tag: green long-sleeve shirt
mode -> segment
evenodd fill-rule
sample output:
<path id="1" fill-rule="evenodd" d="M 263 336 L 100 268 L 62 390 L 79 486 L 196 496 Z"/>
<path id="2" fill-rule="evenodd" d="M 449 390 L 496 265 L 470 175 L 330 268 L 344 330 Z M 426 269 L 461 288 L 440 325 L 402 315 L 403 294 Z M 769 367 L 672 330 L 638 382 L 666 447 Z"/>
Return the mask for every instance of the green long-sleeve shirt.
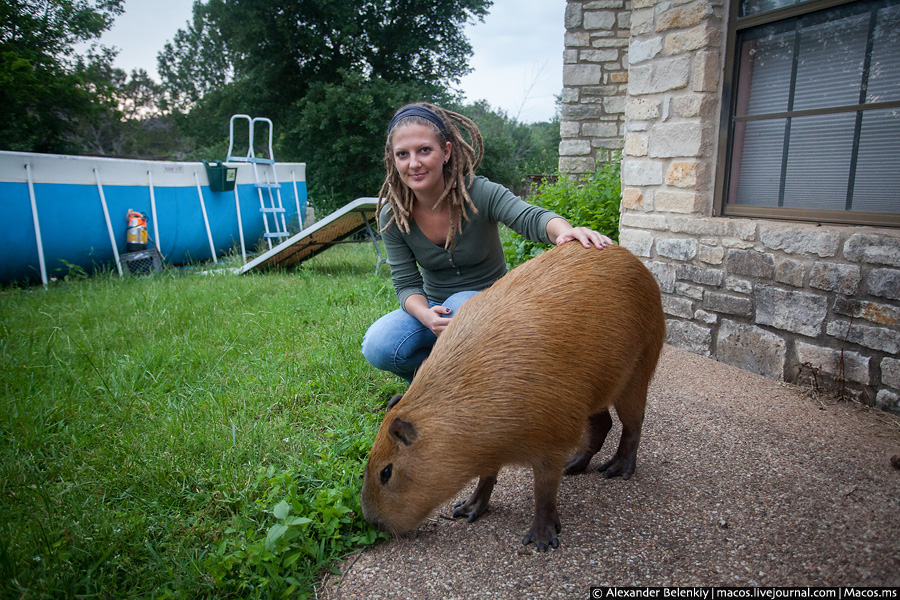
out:
<path id="1" fill-rule="evenodd" d="M 454 248 L 452 252 L 428 239 L 414 221 L 410 221 L 410 234 L 404 234 L 395 223 L 383 233 L 388 262 L 400 305 L 405 311 L 405 301 L 411 295 L 420 294 L 440 303 L 454 293 L 467 290 L 480 291 L 490 286 L 507 272 L 497 223 L 503 223 L 519 234 L 533 241 L 550 243 L 546 230 L 549 220 L 559 216 L 552 212 L 526 203 L 503 186 L 492 182 L 483 177 L 475 177 L 469 192 L 478 214 L 468 213 L 469 219 L 462 222 L 462 232 L 457 234 Z M 390 218 L 386 204 L 379 217 L 382 229 Z"/>

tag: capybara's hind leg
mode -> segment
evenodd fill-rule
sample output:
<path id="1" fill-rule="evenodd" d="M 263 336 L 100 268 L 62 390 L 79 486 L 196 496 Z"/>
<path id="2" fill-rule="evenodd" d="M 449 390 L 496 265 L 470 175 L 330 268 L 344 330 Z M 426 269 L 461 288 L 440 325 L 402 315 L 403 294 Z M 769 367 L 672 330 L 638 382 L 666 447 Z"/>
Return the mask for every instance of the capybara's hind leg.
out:
<path id="1" fill-rule="evenodd" d="M 615 405 L 617 415 L 622 423 L 622 433 L 618 448 L 615 454 L 611 459 L 600 466 L 598 470 L 604 477 L 609 478 L 621 475 L 625 480 L 629 479 L 635 470 L 637 452 L 640 440 L 646 402 L 646 396 L 649 382 L 647 378 L 628 386 Z"/>
<path id="2" fill-rule="evenodd" d="M 557 510 L 557 496 L 562 475 L 560 467 L 562 462 L 550 461 L 533 464 L 534 481 L 535 511 L 532 525 L 523 538 L 523 544 L 535 543 L 538 552 L 545 552 L 550 547 L 556 548 L 559 546 L 558 535 L 561 530 L 561 526 Z"/>
<path id="3" fill-rule="evenodd" d="M 588 420 L 588 426 L 583 447 L 567 464 L 564 469 L 564 474 L 568 475 L 581 473 L 585 471 L 594 455 L 600 450 L 612 425 L 612 419 L 608 409 L 590 416 Z"/>
<path id="4" fill-rule="evenodd" d="M 484 476 L 480 478 L 476 488 L 468 500 L 457 503 L 452 514 L 453 518 L 466 517 L 468 522 L 472 523 L 482 515 L 487 508 L 492 491 L 497 481 L 496 477 L 497 473 L 493 473 L 492 475 Z"/>

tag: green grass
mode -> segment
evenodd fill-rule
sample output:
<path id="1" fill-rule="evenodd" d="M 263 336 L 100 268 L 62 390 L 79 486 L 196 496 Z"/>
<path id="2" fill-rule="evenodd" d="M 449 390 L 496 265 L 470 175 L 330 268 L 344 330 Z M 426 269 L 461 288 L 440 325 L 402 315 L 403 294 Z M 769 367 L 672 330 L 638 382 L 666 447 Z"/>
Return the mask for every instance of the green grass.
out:
<path id="1" fill-rule="evenodd" d="M 358 349 L 367 326 L 397 304 L 386 266 L 375 276 L 373 249 L 366 244 L 332 248 L 298 270 L 241 277 L 161 274 L 139 279 L 104 275 L 39 288 L 4 290 L 0 295 L 0 594 L 8 598 L 208 597 L 225 598 L 304 596 L 329 564 L 358 545 L 374 543 L 379 536 L 359 516 L 358 498 L 362 469 L 387 398 L 406 387 L 401 380 L 370 368 Z"/>

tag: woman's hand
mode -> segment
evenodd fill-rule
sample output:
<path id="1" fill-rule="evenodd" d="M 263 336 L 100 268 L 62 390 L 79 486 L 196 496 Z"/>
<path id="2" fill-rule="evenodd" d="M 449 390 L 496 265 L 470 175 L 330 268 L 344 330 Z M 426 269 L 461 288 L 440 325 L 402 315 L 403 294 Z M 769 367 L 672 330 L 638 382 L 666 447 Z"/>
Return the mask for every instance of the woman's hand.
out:
<path id="1" fill-rule="evenodd" d="M 415 294 L 408 297 L 405 304 L 406 311 L 418 320 L 437 336 L 441 334 L 450 323 L 450 318 L 451 309 L 447 307 L 438 305 L 439 306 L 430 307 L 427 299 L 421 295 Z"/>
<path id="2" fill-rule="evenodd" d="M 596 231 L 586 227 L 572 227 L 564 218 L 555 218 L 550 220 L 547 226 L 547 231 L 550 238 L 558 246 L 570 241 L 578 241 L 586 248 L 593 246 L 599 249 L 614 244 L 610 238 Z"/>
<path id="3" fill-rule="evenodd" d="M 430 307 L 428 311 L 424 312 L 420 321 L 433 332 L 438 337 L 447 327 L 451 320 L 449 316 L 451 312 L 450 308 L 438 305 L 439 306 Z"/>

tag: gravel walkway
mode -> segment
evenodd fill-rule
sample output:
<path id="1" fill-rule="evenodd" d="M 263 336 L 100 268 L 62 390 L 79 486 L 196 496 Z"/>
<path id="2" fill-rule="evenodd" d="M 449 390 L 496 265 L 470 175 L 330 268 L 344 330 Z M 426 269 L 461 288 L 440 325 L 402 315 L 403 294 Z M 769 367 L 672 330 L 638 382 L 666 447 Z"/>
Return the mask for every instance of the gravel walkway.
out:
<path id="1" fill-rule="evenodd" d="M 319 599 L 367 598 L 466 599 L 587 598 L 590 586 L 715 586 L 900 585 L 900 471 L 891 465 L 891 457 L 900 454 L 900 418 L 853 404 L 818 400 L 801 390 L 666 345 L 651 391 L 637 470 L 631 480 L 604 480 L 592 469 L 585 475 L 564 478 L 558 499 L 562 529 L 559 548 L 542 554 L 521 545 L 520 538 L 530 524 L 533 498 L 529 469 L 503 469 L 486 513 L 474 524 L 449 519 L 451 502 L 413 533 L 355 554 L 339 566 L 342 576 L 329 576 L 316 592 Z M 598 465 L 614 451 L 619 435 L 615 428 L 593 464 Z"/>

